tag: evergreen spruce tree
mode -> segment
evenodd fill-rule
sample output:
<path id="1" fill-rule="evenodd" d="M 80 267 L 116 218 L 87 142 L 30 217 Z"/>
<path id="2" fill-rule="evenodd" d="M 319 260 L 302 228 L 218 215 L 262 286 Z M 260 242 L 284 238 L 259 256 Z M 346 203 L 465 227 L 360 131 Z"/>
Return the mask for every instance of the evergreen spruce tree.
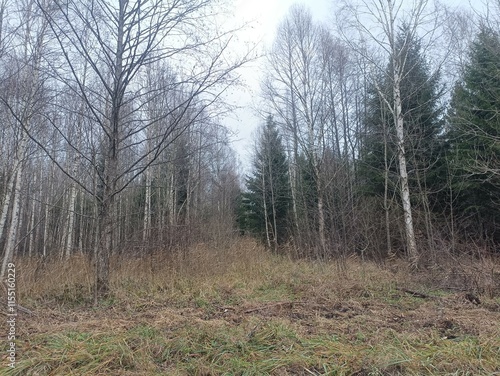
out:
<path id="1" fill-rule="evenodd" d="M 438 159 L 442 147 L 438 136 L 443 127 L 442 116 L 442 108 L 437 104 L 442 93 L 439 82 L 439 74 L 430 74 L 430 69 L 421 51 L 421 45 L 419 40 L 408 40 L 408 34 L 403 25 L 397 41 L 400 46 L 406 45 L 408 49 L 401 86 L 402 108 L 406 136 L 405 145 L 410 186 L 413 192 L 418 191 L 417 172 L 421 173 L 420 177 L 428 181 L 433 174 L 432 168 Z M 386 162 L 389 170 L 390 184 L 391 190 L 395 189 L 398 177 L 397 168 L 397 154 L 394 123 L 392 115 L 387 106 L 379 96 L 377 88 L 373 87 L 368 92 L 368 111 L 365 120 L 367 130 L 361 155 L 360 173 L 364 181 L 363 188 L 368 195 L 381 195 L 384 189 L 384 175 Z M 390 93 L 392 83 L 387 79 L 381 79 L 382 85 L 381 89 Z"/>
<path id="2" fill-rule="evenodd" d="M 451 169 L 454 212 L 456 217 L 462 219 L 462 229 L 489 240 L 500 242 L 500 107 L 500 37 L 497 31 L 483 25 L 475 40 L 471 45 L 468 64 L 464 68 L 460 82 L 456 84 L 453 94 L 449 113 L 447 139 L 449 144 L 448 161 Z"/>
<path id="3" fill-rule="evenodd" d="M 439 104 L 439 99 L 442 94 L 438 73 L 433 74 L 421 50 L 421 42 L 411 35 L 407 27 L 403 24 L 396 40 L 397 45 L 395 49 L 403 56 L 401 81 L 399 86 L 401 98 L 401 112 L 403 119 L 404 138 L 403 143 L 404 147 L 410 199 L 416 226 L 422 226 L 421 231 L 426 234 L 428 248 L 432 248 L 433 233 L 431 219 L 431 211 L 437 199 L 431 192 L 439 191 L 440 180 L 436 177 L 439 157 L 442 152 L 442 142 L 439 137 L 443 124 L 442 108 Z M 403 240 L 393 236 L 398 232 L 394 224 L 401 223 L 399 217 L 394 217 L 401 212 L 395 210 L 402 189 L 399 169 L 400 165 L 397 133 L 394 110 L 389 107 L 388 103 L 392 106 L 394 102 L 392 57 L 386 71 L 368 91 L 367 110 L 365 119 L 366 131 L 361 151 L 358 172 L 362 193 L 379 201 L 385 213 L 385 233 L 387 253 L 393 252 L 393 246 L 402 247 Z"/>
<path id="4" fill-rule="evenodd" d="M 253 174 L 247 178 L 246 183 L 247 190 L 242 199 L 243 213 L 239 220 L 247 230 L 263 239 L 268 246 L 276 250 L 278 246 L 286 241 L 289 233 L 288 228 L 288 216 L 291 203 L 291 197 L 288 170 L 288 161 L 281 137 L 271 116 L 270 115 L 262 128 L 257 143 L 253 163 Z"/>

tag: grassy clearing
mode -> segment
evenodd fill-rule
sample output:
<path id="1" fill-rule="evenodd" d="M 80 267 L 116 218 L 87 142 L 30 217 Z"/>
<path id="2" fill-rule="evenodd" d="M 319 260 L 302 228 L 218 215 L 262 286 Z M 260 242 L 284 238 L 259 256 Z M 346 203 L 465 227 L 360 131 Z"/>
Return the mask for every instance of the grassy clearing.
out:
<path id="1" fill-rule="evenodd" d="M 216 250 L 200 245 L 185 255 L 155 256 L 123 261 L 113 260 L 112 298 L 97 307 L 91 305 L 91 267 L 85 259 L 76 257 L 69 263 L 52 262 L 45 264 L 21 260 L 17 264 L 19 302 L 35 312 L 36 317 L 21 313 L 18 318 L 17 365 L 14 370 L 0 369 L 0 374 L 15 375 L 366 375 L 500 375 L 500 303 L 498 285 L 490 285 L 480 297 L 482 304 L 474 304 L 464 297 L 464 292 L 444 290 L 435 281 L 448 281 L 429 272 L 421 276 L 410 275 L 403 264 L 382 267 L 352 259 L 341 273 L 336 265 L 292 260 L 268 254 L 251 241 L 241 241 L 231 246 Z M 426 298 L 414 297 L 402 288 L 426 294 Z M 6 353 L 6 340 L 2 338 L 1 351 Z M 493 276 L 498 270 L 498 265 L 493 264 Z"/>

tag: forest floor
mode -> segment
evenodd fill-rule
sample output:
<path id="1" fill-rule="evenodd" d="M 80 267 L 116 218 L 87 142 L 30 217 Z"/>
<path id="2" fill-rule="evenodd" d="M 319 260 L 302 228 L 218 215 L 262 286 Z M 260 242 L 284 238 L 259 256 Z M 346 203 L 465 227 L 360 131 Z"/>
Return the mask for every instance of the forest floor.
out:
<path id="1" fill-rule="evenodd" d="M 404 263 L 398 261 L 382 266 L 352 258 L 346 261 L 344 271 L 335 263 L 296 261 L 280 256 L 270 255 L 249 239 L 215 250 L 201 245 L 184 254 L 113 261 L 112 296 L 98 306 L 93 306 L 91 296 L 92 276 L 90 264 L 84 258 L 76 257 L 69 262 L 47 263 L 17 260 L 17 301 L 33 313 L 19 311 L 16 323 L 16 368 L 8 368 L 6 335 L 1 337 L 2 361 L 0 375 L 329 375 L 500 375 L 500 265 L 492 260 L 410 273 Z"/>

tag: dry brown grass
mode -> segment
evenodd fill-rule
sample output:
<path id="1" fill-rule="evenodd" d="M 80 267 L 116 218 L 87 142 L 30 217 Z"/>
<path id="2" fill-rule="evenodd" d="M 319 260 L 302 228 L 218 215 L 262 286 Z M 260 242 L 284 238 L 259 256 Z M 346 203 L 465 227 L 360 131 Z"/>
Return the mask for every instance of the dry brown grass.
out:
<path id="1" fill-rule="evenodd" d="M 469 288 L 474 284 L 449 285 L 450 279 L 439 279 L 439 273 L 451 272 L 445 269 L 412 275 L 404 263 L 397 261 L 383 268 L 354 258 L 348 260 L 342 273 L 336 264 L 292 260 L 286 257 L 271 255 L 250 239 L 241 239 L 220 249 L 201 244 L 185 252 L 148 255 L 140 259 L 113 258 L 112 263 L 112 297 L 97 307 L 92 306 L 92 268 L 87 259 L 76 256 L 69 261 L 44 262 L 31 260 L 17 260 L 18 294 L 21 303 L 35 312 L 36 316 L 19 314 L 18 367 L 10 374 L 65 375 L 221 375 L 225 374 L 252 375 L 489 375 L 500 374 L 500 302 L 497 281 L 493 281 L 492 288 Z M 471 261 L 462 265 L 460 271 L 472 278 L 482 265 Z M 464 297 L 467 291 L 480 297 L 481 304 L 475 304 Z M 498 264 L 492 263 L 487 271 L 491 276 L 500 271 Z M 402 289 L 423 293 L 427 298 L 415 297 Z M 474 279 L 489 282 L 488 278 Z"/>

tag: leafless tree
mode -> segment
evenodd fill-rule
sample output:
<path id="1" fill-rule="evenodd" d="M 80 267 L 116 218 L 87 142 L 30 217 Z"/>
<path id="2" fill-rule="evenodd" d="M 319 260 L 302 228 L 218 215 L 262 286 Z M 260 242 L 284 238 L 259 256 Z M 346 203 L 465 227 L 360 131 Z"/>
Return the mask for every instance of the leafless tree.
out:
<path id="1" fill-rule="evenodd" d="M 417 267 L 420 257 L 416 243 L 407 167 L 408 151 L 404 149 L 406 137 L 402 108 L 401 85 L 407 60 L 408 49 L 406 44 L 417 37 L 420 33 L 433 41 L 434 34 L 437 29 L 437 17 L 428 0 L 415 0 L 409 4 L 402 1 L 384 0 L 372 0 L 353 3 L 346 3 L 340 13 L 338 22 L 345 32 L 345 39 L 365 57 L 371 63 L 374 74 L 373 82 L 377 88 L 378 93 L 391 113 L 396 131 L 397 149 L 401 200 L 403 209 L 408 258 L 413 266 Z M 389 71 L 385 65 L 381 64 L 384 60 L 381 56 L 375 56 L 366 49 L 362 49 L 353 42 L 355 40 L 370 41 L 379 47 L 379 51 L 390 58 Z M 399 45 L 397 41 L 398 27 L 405 24 L 408 30 L 406 43 Z M 387 77 L 392 84 L 390 93 L 386 92 L 378 81 L 377 76 Z"/>
<path id="2" fill-rule="evenodd" d="M 11 12 L 17 16 L 18 24 L 11 33 L 12 42 L 2 59 L 4 64 L 2 83 L 4 87 L 0 99 L 7 113 L 6 119 L 11 125 L 14 148 L 14 156 L 10 176 L 5 193 L 0 221 L 0 239 L 4 228 L 7 228 L 2 266 L 0 278 L 3 278 L 7 265 L 11 262 L 18 243 L 18 232 L 21 226 L 21 194 L 27 159 L 30 152 L 30 145 L 29 132 L 41 131 L 40 116 L 46 103 L 45 86 L 45 78 L 40 72 L 47 43 L 48 25 L 36 12 L 36 6 L 33 0 L 28 0 L 17 3 L 15 8 L 9 8 Z M 4 16 L 7 9 L 4 1 L 0 13 Z M 9 207 L 11 211 L 10 220 L 7 227 L 7 222 Z"/>
<path id="3" fill-rule="evenodd" d="M 86 192 L 98 200 L 98 242 L 95 249 L 96 278 L 95 301 L 108 295 L 109 289 L 109 257 L 113 248 L 116 203 L 119 195 L 157 160 L 160 155 L 174 140 L 172 136 L 182 134 L 205 109 L 217 103 L 226 87 L 233 83 L 232 72 L 246 61 L 246 55 L 229 62 L 225 54 L 231 39 L 230 32 L 221 33 L 210 26 L 215 3 L 207 0 L 173 1 L 148 0 L 128 1 L 93 0 L 86 2 L 69 0 L 65 2 L 36 3 L 50 26 L 67 71 L 52 66 L 54 79 L 74 92 L 84 105 L 82 116 L 86 117 L 91 124 L 88 136 L 94 152 L 89 153 L 68 136 L 68 129 L 56 128 L 65 141 L 94 171 L 95 185 L 75 175 L 47 147 L 37 142 L 58 166 Z M 160 61 L 167 61 L 179 71 L 175 81 L 160 89 L 149 88 L 146 80 L 147 68 Z M 166 104 L 153 118 L 145 115 L 147 101 L 157 96 L 181 99 Z M 147 129 L 164 120 L 162 132 L 151 136 Z M 88 79 L 82 66 L 88 67 Z M 127 155 L 134 158 L 123 158 Z"/>
<path id="4" fill-rule="evenodd" d="M 320 116 L 322 105 L 321 75 L 322 71 L 320 52 L 320 30 L 314 22 L 308 9 L 299 5 L 291 7 L 288 15 L 278 28 L 278 35 L 273 48 L 269 55 L 270 74 L 264 83 L 264 97 L 271 102 L 271 111 L 278 114 L 277 121 L 283 125 L 285 136 L 291 145 L 290 150 L 290 176 L 294 217 L 298 235 L 301 233 L 300 227 L 310 227 L 300 225 L 298 213 L 301 187 L 299 185 L 299 155 L 304 154 L 312 167 L 317 193 L 317 208 L 316 215 L 318 226 L 319 250 L 320 254 L 324 254 L 327 248 L 325 230 L 325 212 L 324 191 L 322 175 L 322 146 L 321 142 L 325 129 Z"/>

